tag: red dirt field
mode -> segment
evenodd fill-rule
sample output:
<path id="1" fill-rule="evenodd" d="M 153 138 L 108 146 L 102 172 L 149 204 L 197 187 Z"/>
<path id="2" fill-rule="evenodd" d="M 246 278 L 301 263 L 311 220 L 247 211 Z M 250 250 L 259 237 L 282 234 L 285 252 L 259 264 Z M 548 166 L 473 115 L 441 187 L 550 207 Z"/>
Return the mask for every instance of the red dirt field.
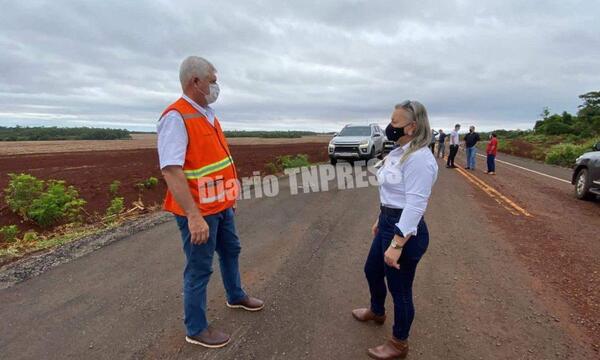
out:
<path id="1" fill-rule="evenodd" d="M 146 207 L 161 203 L 165 192 L 166 186 L 160 173 L 156 149 L 136 149 L 134 150 L 99 151 L 86 151 L 66 153 L 34 154 L 0 156 L 0 190 L 7 187 L 9 173 L 28 173 L 40 178 L 64 180 L 78 189 L 80 196 L 88 202 L 84 210 L 89 214 L 88 221 L 95 213 L 103 215 L 110 202 L 109 186 L 115 179 L 121 182 L 119 195 L 125 198 L 127 207 L 140 196 Z M 243 145 L 230 145 L 231 151 L 240 177 L 251 176 L 253 171 L 265 172 L 265 165 L 275 160 L 277 156 L 286 155 L 307 154 L 310 162 L 320 162 L 328 160 L 326 144 L 312 143 L 293 143 L 295 144 Z M 41 230 L 31 223 L 23 223 L 20 218 L 9 210 L 4 200 L 2 191 L 2 199 L 0 205 L 0 226 L 17 224 L 21 230 Z M 139 192 L 135 185 L 151 176 L 157 177 L 160 181 L 156 188 Z"/>

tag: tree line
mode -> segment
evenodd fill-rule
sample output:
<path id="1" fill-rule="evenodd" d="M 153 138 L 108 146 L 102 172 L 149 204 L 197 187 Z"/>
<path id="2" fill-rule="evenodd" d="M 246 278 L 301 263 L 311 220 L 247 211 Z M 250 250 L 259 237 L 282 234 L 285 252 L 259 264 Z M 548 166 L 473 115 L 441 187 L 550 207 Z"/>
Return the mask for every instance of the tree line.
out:
<path id="1" fill-rule="evenodd" d="M 547 135 L 574 135 L 581 139 L 588 139 L 596 136 L 600 136 L 600 91 L 593 91 L 579 96 L 583 103 L 578 108 L 577 114 L 573 115 L 565 111 L 561 114 L 551 114 L 548 108 L 545 107 L 541 115 L 542 119 L 535 122 L 534 132 Z"/>
<path id="2" fill-rule="evenodd" d="M 56 140 L 104 140 L 131 139 L 131 135 L 129 131 L 124 129 L 112 129 L 100 128 L 80 127 L 72 128 L 50 127 L 25 127 L 18 126 L 14 127 L 0 127 L 0 141 L 33 141 Z"/>

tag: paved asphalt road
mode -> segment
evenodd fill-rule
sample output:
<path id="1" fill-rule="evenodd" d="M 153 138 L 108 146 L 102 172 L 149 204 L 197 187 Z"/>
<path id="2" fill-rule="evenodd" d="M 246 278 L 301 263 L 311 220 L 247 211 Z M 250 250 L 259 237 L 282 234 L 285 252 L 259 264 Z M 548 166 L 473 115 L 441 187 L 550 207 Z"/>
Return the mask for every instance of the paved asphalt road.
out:
<path id="1" fill-rule="evenodd" d="M 282 181 L 278 197 L 240 201 L 236 222 L 243 243 L 242 270 L 246 291 L 267 301 L 266 309 L 258 314 L 226 309 L 217 263 L 209 289 L 209 315 L 213 325 L 231 333 L 234 341 L 222 350 L 206 350 L 185 343 L 182 319 L 181 275 L 183 259 L 178 231 L 173 221 L 139 233 L 0 292 L 0 359 L 366 359 L 365 349 L 381 342 L 391 332 L 391 321 L 381 327 L 355 322 L 349 311 L 368 304 L 368 292 L 362 269 L 371 240 L 370 227 L 379 210 L 376 187 L 290 195 L 288 181 Z M 552 286 L 553 278 L 548 278 L 522 254 L 521 244 L 512 240 L 516 231 L 522 233 L 533 224 L 554 233 L 550 205 L 562 203 L 582 221 L 599 221 L 600 204 L 571 201 L 570 185 L 499 163 L 496 178 L 486 177 L 480 170 L 474 174 L 530 214 L 530 218 L 478 186 L 477 181 L 458 171 L 445 169 L 440 161 L 440 173 L 426 216 L 431 236 L 430 248 L 418 268 L 414 291 L 417 313 L 411 336 L 411 359 L 598 359 L 588 330 L 576 321 L 580 309 Z M 585 229 L 599 225 L 593 222 L 579 229 L 584 237 L 598 232 Z M 585 250 L 592 259 L 599 257 L 596 245 Z M 535 200 L 552 190 L 559 198 Z"/>

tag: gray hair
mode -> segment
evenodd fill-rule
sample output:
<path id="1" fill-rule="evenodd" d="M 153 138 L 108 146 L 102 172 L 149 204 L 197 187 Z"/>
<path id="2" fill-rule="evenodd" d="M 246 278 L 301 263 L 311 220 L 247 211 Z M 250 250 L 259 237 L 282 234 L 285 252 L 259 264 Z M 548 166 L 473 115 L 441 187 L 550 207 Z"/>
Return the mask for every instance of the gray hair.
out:
<path id="1" fill-rule="evenodd" d="M 423 147 L 426 147 L 430 145 L 432 137 L 432 133 L 428 117 L 427 111 L 423 104 L 417 101 L 411 101 L 407 104 L 402 103 L 396 105 L 394 109 L 405 109 L 416 123 L 416 130 L 413 136 L 413 139 L 410 144 L 408 149 L 401 158 L 401 162 L 403 162 L 407 159 L 409 155 Z"/>
<path id="2" fill-rule="evenodd" d="M 190 81 L 195 77 L 203 79 L 207 77 L 212 73 L 216 72 L 215 67 L 207 60 L 201 57 L 195 56 L 189 56 L 181 63 L 179 76 L 182 88 L 185 88 Z"/>

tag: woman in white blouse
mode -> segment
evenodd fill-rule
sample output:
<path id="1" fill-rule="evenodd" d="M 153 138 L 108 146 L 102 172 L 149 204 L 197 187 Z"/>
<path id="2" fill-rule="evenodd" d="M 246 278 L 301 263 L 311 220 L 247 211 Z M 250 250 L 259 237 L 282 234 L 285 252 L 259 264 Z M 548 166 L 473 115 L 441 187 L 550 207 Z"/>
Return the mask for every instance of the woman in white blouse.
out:
<path id="1" fill-rule="evenodd" d="M 377 172 L 380 194 L 381 211 L 372 228 L 374 239 L 365 264 L 365 272 L 371 295 L 371 304 L 369 308 L 355 309 L 352 315 L 359 321 L 374 321 L 379 324 L 383 324 L 386 318 L 384 305 L 387 292 L 386 283 L 394 302 L 394 314 L 393 337 L 382 345 L 368 349 L 369 356 L 376 359 L 402 359 L 408 355 L 408 336 L 414 316 L 414 308 L 412 296 L 412 286 L 417 264 L 426 251 L 429 243 L 429 233 L 423 217 L 433 185 L 436 180 L 438 169 L 436 161 L 428 147 L 431 140 L 431 131 L 426 109 L 422 104 L 416 101 L 405 101 L 395 106 L 391 121 L 386 130 L 387 139 L 396 142 L 397 147 L 390 152 Z"/>

